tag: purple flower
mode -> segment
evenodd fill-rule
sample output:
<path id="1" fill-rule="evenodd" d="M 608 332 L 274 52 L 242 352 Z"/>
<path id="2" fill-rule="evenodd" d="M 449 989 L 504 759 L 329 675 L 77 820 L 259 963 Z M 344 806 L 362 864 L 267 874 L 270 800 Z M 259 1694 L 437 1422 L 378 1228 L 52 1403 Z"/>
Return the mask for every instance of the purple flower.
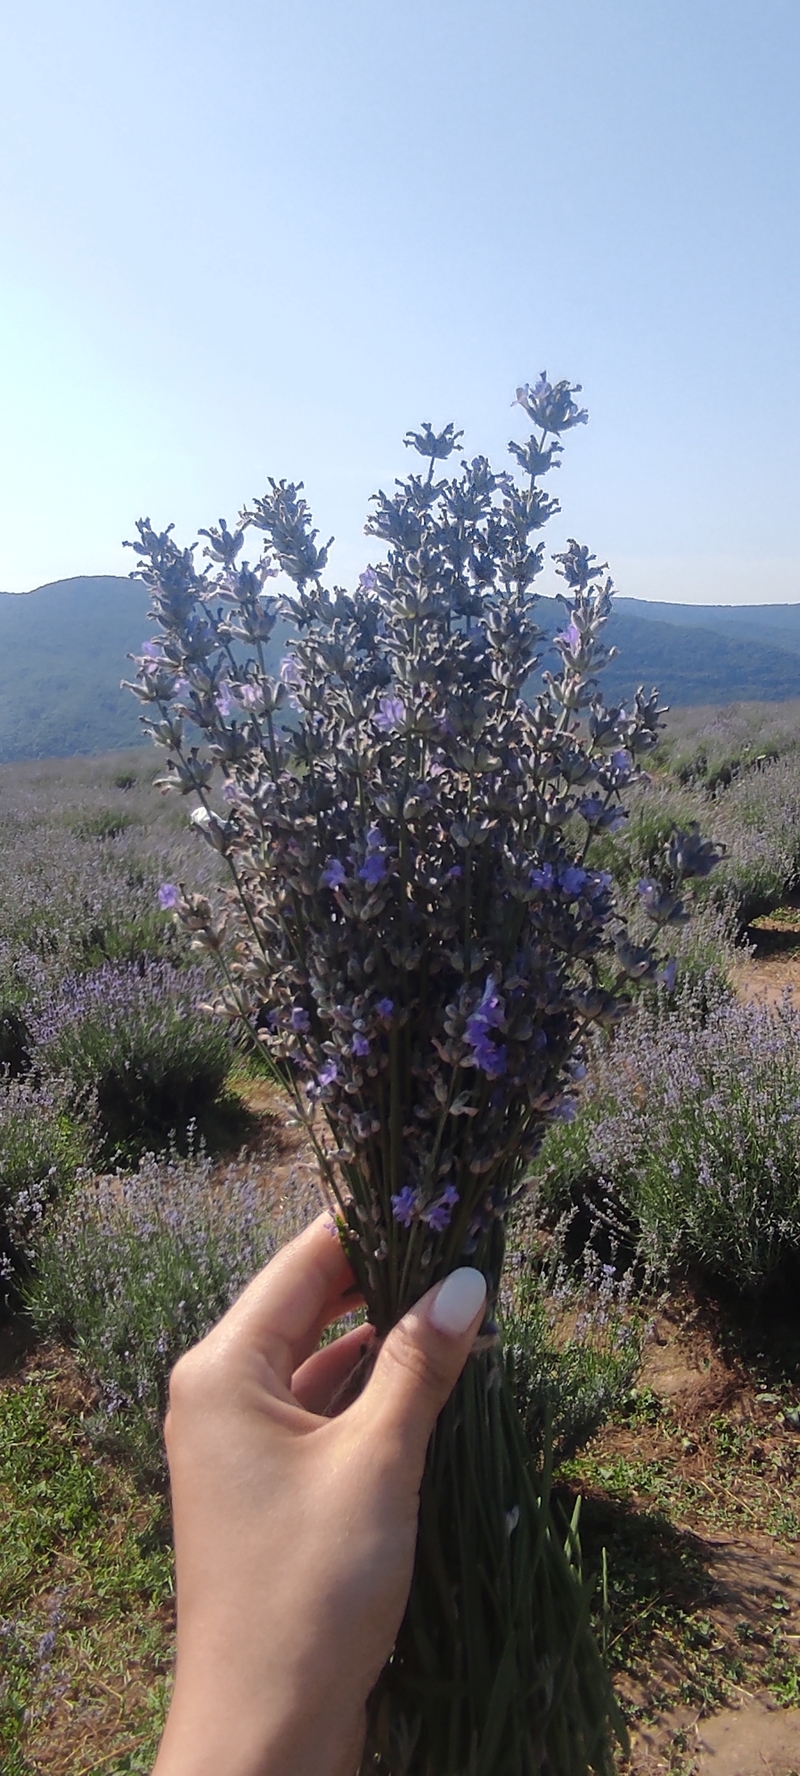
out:
<path id="1" fill-rule="evenodd" d="M 386 865 L 383 853 L 373 849 L 368 853 L 365 863 L 358 873 L 360 878 L 371 888 L 377 886 L 384 878 L 386 874 Z"/>
<path id="2" fill-rule="evenodd" d="M 446 871 L 446 879 L 457 880 L 463 876 L 463 866 L 456 864 Z"/>
<path id="3" fill-rule="evenodd" d="M 506 1071 L 507 1059 L 506 1046 L 495 1046 L 489 1035 L 490 1029 L 498 1027 L 504 1020 L 504 1003 L 496 989 L 495 981 L 491 976 L 487 978 L 481 999 L 466 1021 L 465 1032 L 466 1040 L 473 1050 L 474 1063 L 490 1078 L 500 1077 Z"/>
<path id="4" fill-rule="evenodd" d="M 633 772 L 633 760 L 631 754 L 624 748 L 619 748 L 610 755 L 609 763 L 619 783 L 625 783 L 629 780 Z"/>
<path id="5" fill-rule="evenodd" d="M 158 645 L 151 641 L 146 641 L 142 646 L 141 652 L 143 657 L 151 661 L 163 663 L 163 655 Z"/>
<path id="6" fill-rule="evenodd" d="M 395 1220 L 406 1227 L 410 1226 L 417 1214 L 417 1198 L 416 1191 L 410 1186 L 406 1186 L 398 1193 L 391 1196 L 392 1213 Z"/>
<path id="7" fill-rule="evenodd" d="M 606 871 L 590 872 L 587 877 L 586 892 L 588 898 L 592 904 L 600 900 L 609 893 L 612 886 L 612 875 Z"/>
<path id="8" fill-rule="evenodd" d="M 338 1068 L 336 1060 L 331 1057 L 324 1064 L 317 1077 L 317 1083 L 319 1087 L 323 1088 L 335 1082 L 338 1077 Z"/>
<path id="9" fill-rule="evenodd" d="M 500 1078 L 507 1070 L 507 1049 L 505 1045 L 495 1045 L 488 1037 L 484 1036 L 473 1045 L 473 1053 L 475 1061 L 480 1070 L 484 1072 L 488 1078 Z"/>
<path id="10" fill-rule="evenodd" d="M 555 873 L 552 865 L 547 861 L 541 868 L 532 868 L 529 879 L 531 886 L 547 891 L 553 888 L 555 881 Z"/>
<path id="11" fill-rule="evenodd" d="M 450 1183 L 431 1206 L 422 1212 L 421 1219 L 435 1232 L 444 1232 L 449 1225 L 454 1207 L 459 1203 L 459 1191 Z"/>
<path id="12" fill-rule="evenodd" d="M 656 981 L 665 988 L 668 993 L 672 993 L 674 989 L 677 975 L 677 964 L 674 958 L 669 958 L 665 964 L 656 974 Z"/>
<path id="13" fill-rule="evenodd" d="M 564 631 L 556 633 L 553 637 L 553 642 L 562 652 L 576 654 L 580 651 L 582 640 L 581 633 L 574 621 L 570 621 L 569 625 Z"/>
<path id="14" fill-rule="evenodd" d="M 355 1032 L 353 1037 L 352 1046 L 352 1050 L 353 1054 L 359 1057 L 364 1057 L 370 1052 L 370 1042 L 361 1032 Z"/>
<path id="15" fill-rule="evenodd" d="M 655 881 L 648 879 L 640 879 L 637 884 L 637 890 L 645 910 L 657 915 L 662 896 L 659 886 Z"/>
<path id="16" fill-rule="evenodd" d="M 585 888 L 588 880 L 588 874 L 584 869 L 578 866 L 569 866 L 558 874 L 559 887 L 568 900 L 576 899 Z"/>
<path id="17" fill-rule="evenodd" d="M 384 847 L 384 839 L 381 830 L 376 824 L 367 829 L 366 842 L 368 849 L 376 849 Z"/>
<path id="18" fill-rule="evenodd" d="M 374 592 L 377 586 L 377 575 L 374 569 L 370 565 L 359 575 L 359 589 L 366 593 L 370 593 Z"/>
<path id="19" fill-rule="evenodd" d="M 238 699 L 244 707 L 253 708 L 257 707 L 261 701 L 261 694 L 257 686 L 253 683 L 247 682 L 240 687 L 238 691 Z"/>
<path id="20" fill-rule="evenodd" d="M 467 1020 L 465 1033 L 468 1043 L 473 1044 L 482 1039 L 489 1028 L 499 1025 L 503 1020 L 503 1007 L 502 1002 L 496 990 L 494 979 L 490 975 L 487 979 L 481 999 Z"/>
<path id="21" fill-rule="evenodd" d="M 298 1005 L 294 1005 L 291 1010 L 290 1019 L 292 1030 L 296 1033 L 303 1033 L 309 1030 L 310 1024 L 309 1015 L 306 1009 Z"/>
<path id="22" fill-rule="evenodd" d="M 377 1002 L 376 1009 L 380 1017 L 387 1020 L 390 1019 L 394 1011 L 394 1003 L 392 999 L 384 997 Z"/>
<path id="23" fill-rule="evenodd" d="M 333 890 L 342 886 L 346 880 L 346 873 L 342 864 L 338 859 L 332 858 L 327 860 L 326 865 L 321 874 L 321 883 Z"/>
<path id="24" fill-rule="evenodd" d="M 223 718 L 227 718 L 231 716 L 234 706 L 231 695 L 230 688 L 227 684 L 223 684 L 220 688 L 215 699 L 215 706 L 218 712 Z"/>
<path id="25" fill-rule="evenodd" d="M 158 905 L 163 910 L 172 910 L 178 906 L 180 899 L 179 889 L 173 883 L 164 883 L 158 889 Z"/>
<path id="26" fill-rule="evenodd" d="M 392 694 L 381 699 L 373 718 L 375 726 L 381 731 L 387 731 L 399 727 L 405 719 L 406 712 L 404 704 L 400 697 Z"/>

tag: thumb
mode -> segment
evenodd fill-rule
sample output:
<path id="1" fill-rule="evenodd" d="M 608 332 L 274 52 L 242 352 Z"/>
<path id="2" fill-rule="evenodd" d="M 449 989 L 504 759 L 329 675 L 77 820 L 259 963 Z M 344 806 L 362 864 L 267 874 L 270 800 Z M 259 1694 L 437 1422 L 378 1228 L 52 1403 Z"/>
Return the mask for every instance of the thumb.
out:
<path id="1" fill-rule="evenodd" d="M 402 1448 L 406 1462 L 422 1472 L 427 1446 L 436 1420 L 463 1369 L 482 1318 L 487 1292 L 485 1277 L 475 1268 L 463 1267 L 452 1273 L 417 1302 L 385 1337 L 368 1384 L 355 1407 L 368 1418 L 370 1434 L 388 1448 Z"/>

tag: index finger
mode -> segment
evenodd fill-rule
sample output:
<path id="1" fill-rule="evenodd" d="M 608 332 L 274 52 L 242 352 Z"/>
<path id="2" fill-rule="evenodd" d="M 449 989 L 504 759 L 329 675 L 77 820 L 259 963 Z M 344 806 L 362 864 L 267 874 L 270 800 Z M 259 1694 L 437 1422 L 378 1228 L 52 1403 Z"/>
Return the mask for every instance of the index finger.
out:
<path id="1" fill-rule="evenodd" d="M 361 1297 L 330 1212 L 325 1210 L 305 1231 L 280 1250 L 245 1290 L 222 1321 L 227 1337 L 259 1349 L 287 1388 L 293 1374 L 316 1347 L 323 1328 L 361 1304 Z"/>

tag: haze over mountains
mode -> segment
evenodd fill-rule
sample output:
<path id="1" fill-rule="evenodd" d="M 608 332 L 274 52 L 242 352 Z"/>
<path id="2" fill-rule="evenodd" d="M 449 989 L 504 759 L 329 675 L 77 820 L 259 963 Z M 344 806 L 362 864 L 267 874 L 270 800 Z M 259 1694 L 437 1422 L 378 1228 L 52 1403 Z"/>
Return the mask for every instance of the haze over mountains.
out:
<path id="1" fill-rule="evenodd" d="M 147 617 L 148 594 L 138 582 L 115 576 L 92 576 L 59 581 L 23 595 L 0 594 L 0 761 L 119 750 L 142 742 L 138 706 L 131 693 L 120 689 L 120 680 L 131 675 L 130 653 L 137 652 L 154 627 Z M 608 640 L 621 650 L 601 678 L 607 699 L 624 700 L 638 683 L 658 686 L 664 700 L 673 706 L 753 700 L 777 701 L 800 695 L 800 604 L 757 606 L 700 606 L 656 603 L 620 596 L 608 628 Z M 539 599 L 539 621 L 549 635 L 563 622 L 563 608 L 552 599 Z"/>

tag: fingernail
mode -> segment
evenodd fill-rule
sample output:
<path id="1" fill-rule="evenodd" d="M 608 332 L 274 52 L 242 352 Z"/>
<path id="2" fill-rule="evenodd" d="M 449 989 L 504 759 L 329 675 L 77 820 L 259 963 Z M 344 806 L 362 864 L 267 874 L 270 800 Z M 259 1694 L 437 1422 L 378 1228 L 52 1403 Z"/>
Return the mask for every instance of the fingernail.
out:
<path id="1" fill-rule="evenodd" d="M 434 1298 L 428 1311 L 429 1322 L 440 1332 L 452 1336 L 462 1335 L 474 1321 L 485 1300 L 487 1291 L 485 1278 L 480 1271 L 470 1267 L 465 1267 L 457 1270 L 444 1280 Z"/>

